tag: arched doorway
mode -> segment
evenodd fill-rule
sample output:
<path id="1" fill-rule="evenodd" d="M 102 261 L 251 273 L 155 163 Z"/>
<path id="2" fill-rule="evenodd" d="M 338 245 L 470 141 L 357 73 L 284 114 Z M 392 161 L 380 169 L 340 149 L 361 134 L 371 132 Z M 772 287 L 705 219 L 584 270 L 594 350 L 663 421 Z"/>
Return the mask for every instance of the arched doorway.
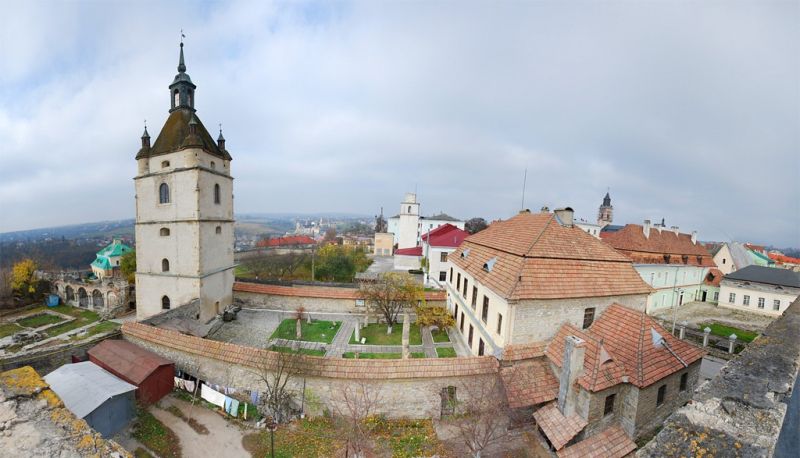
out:
<path id="1" fill-rule="evenodd" d="M 72 287 L 68 285 L 67 285 L 65 289 L 65 302 L 68 303 L 73 302 L 75 299 L 74 291 Z"/>
<path id="2" fill-rule="evenodd" d="M 104 304 L 103 295 L 99 290 L 95 289 L 92 293 L 92 299 L 93 309 L 104 308 Z"/>
<path id="3" fill-rule="evenodd" d="M 79 306 L 84 308 L 88 308 L 88 296 L 86 291 L 82 286 L 78 291 L 78 304 Z"/>

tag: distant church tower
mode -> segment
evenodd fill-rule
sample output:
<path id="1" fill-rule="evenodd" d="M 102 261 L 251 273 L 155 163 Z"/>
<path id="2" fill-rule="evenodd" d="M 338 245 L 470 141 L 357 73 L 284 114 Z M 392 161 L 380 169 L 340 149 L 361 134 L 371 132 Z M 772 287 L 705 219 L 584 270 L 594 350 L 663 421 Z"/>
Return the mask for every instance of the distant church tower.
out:
<path id="1" fill-rule="evenodd" d="M 402 203 L 399 216 L 397 240 L 398 248 L 409 248 L 417 246 L 419 227 L 419 203 L 416 202 L 416 193 L 406 193 Z"/>
<path id="2" fill-rule="evenodd" d="M 234 256 L 233 179 L 230 174 L 231 157 L 225 148 L 225 141 L 221 131 L 216 143 L 195 113 L 195 87 L 186 71 L 181 41 L 178 73 L 169 87 L 171 108 L 167 119 L 153 146 L 146 128 L 142 137 L 142 146 L 137 155 L 138 172 L 135 178 L 136 204 L 136 262 L 137 319 L 143 319 L 199 298 L 200 306 L 199 320 L 206 323 L 232 302 Z"/>
<path id="3" fill-rule="evenodd" d="M 613 219 L 613 206 L 611 205 L 611 201 L 609 193 L 607 192 L 603 200 L 602 204 L 599 208 L 597 224 L 601 226 L 601 228 L 612 223 Z"/>

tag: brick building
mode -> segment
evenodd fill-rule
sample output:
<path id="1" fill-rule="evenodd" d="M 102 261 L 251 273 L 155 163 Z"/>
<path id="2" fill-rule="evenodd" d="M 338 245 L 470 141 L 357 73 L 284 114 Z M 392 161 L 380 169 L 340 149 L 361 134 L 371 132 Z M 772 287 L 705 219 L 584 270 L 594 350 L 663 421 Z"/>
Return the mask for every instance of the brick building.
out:
<path id="1" fill-rule="evenodd" d="M 652 225 L 649 220 L 645 220 L 643 225 L 628 224 L 618 230 L 601 232 L 601 239 L 632 260 L 637 271 L 641 276 L 654 290 L 647 300 L 647 312 L 679 306 L 691 301 L 711 302 L 714 290 L 704 284 L 710 269 L 716 267 L 711 254 L 703 244 L 697 243 L 697 233 L 686 234 L 680 233 L 678 227 L 666 228 L 662 225 Z"/>
<path id="2" fill-rule="evenodd" d="M 559 456 L 586 456 L 580 451 L 597 450 L 593 456 L 622 457 L 635 448 L 633 440 L 649 433 L 689 399 L 697 383 L 703 350 L 674 337 L 643 312 L 613 304 L 585 330 L 568 323 L 562 325 L 553 339 L 546 345 L 528 346 L 528 354 L 515 347 L 508 355 L 514 362 L 505 361 L 501 371 L 510 407 L 528 412 L 532 410 L 538 427 Z"/>
<path id="3" fill-rule="evenodd" d="M 452 265 L 446 284 L 448 307 L 456 318 L 459 331 L 474 355 L 494 354 L 499 357 L 506 346 L 542 342 L 551 338 L 565 321 L 580 328 L 586 327 L 611 304 L 619 303 L 638 310 L 644 310 L 646 298 L 651 289 L 634 270 L 631 260 L 574 225 L 572 209 L 540 213 L 522 212 L 507 220 L 493 223 L 487 229 L 468 237 L 448 258 Z"/>

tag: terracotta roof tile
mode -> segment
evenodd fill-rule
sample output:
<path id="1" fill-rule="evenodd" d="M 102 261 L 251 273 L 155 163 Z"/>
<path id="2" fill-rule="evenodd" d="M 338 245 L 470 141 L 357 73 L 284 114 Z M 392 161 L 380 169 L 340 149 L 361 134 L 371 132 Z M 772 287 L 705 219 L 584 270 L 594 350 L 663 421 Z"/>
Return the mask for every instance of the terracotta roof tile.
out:
<path id="1" fill-rule="evenodd" d="M 531 342 L 533 343 L 515 344 L 509 344 L 504 346 L 502 359 L 505 361 L 513 361 L 529 359 L 541 356 L 543 356 L 548 342 Z"/>
<path id="2" fill-rule="evenodd" d="M 431 231 L 422 235 L 422 240 L 427 242 L 429 237 L 430 237 L 429 245 L 433 247 L 450 247 L 454 248 L 459 246 L 468 235 L 469 237 L 469 233 L 455 226 L 448 223 L 438 227 Z"/>
<path id="3" fill-rule="evenodd" d="M 706 276 L 704 280 L 704 284 L 711 286 L 715 286 L 719 287 L 722 279 L 723 279 L 724 275 L 720 270 L 715 268 L 711 268 Z"/>
<path id="4" fill-rule="evenodd" d="M 518 363 L 511 366 L 501 368 L 501 377 L 503 381 L 509 405 L 513 409 L 531 406 L 554 400 L 558 397 L 559 383 L 553 374 L 547 359 L 541 357 Z"/>
<path id="5" fill-rule="evenodd" d="M 354 300 L 360 298 L 358 288 L 311 286 L 298 285 L 289 286 L 242 282 L 234 282 L 233 291 L 275 295 L 280 296 L 303 297 L 309 297 L 333 299 L 350 299 Z M 425 291 L 425 297 L 426 301 L 442 301 L 446 300 L 446 293 L 443 291 Z"/>
<path id="6" fill-rule="evenodd" d="M 257 247 L 274 247 L 287 246 L 308 245 L 312 245 L 316 244 L 315 240 L 305 235 L 297 235 L 293 236 L 288 236 L 266 239 L 268 240 L 262 240 L 257 243 Z"/>
<path id="7" fill-rule="evenodd" d="M 690 234 L 677 233 L 671 230 L 651 228 L 648 237 L 644 237 L 643 226 L 634 224 L 628 224 L 618 231 L 610 232 L 601 232 L 601 239 L 637 263 L 658 264 L 684 264 L 709 267 L 716 267 L 712 256 L 704 245 L 699 243 L 692 243 Z M 665 255 L 669 255 L 669 260 L 665 260 Z"/>
<path id="8" fill-rule="evenodd" d="M 329 358 L 301 355 L 295 360 L 305 375 L 311 376 L 350 379 L 396 379 L 469 376 L 473 375 L 496 374 L 498 370 L 498 360 L 491 356 L 459 358 L 389 360 L 380 360 Z M 142 340 L 155 344 L 222 361 L 256 368 L 276 364 L 281 354 L 267 350 L 208 340 L 140 323 L 130 322 L 123 324 L 122 331 L 125 336 Z"/>
<path id="9" fill-rule="evenodd" d="M 586 389 L 594 392 L 600 391 L 625 381 L 641 388 L 648 386 L 686 367 L 675 355 L 689 365 L 701 359 L 705 352 L 700 348 L 676 338 L 645 313 L 633 310 L 618 304 L 612 304 L 587 330 L 580 330 L 569 324 L 563 325 L 546 349 L 546 356 L 557 366 L 561 368 L 564 350 L 564 339 L 571 334 L 584 340 L 586 346 L 584 364 L 584 373 L 578 380 L 579 384 Z M 662 345 L 654 346 L 651 329 L 661 335 L 669 348 Z"/>
<path id="10" fill-rule="evenodd" d="M 587 421 L 576 415 L 565 417 L 558 408 L 557 403 L 553 402 L 537 410 L 533 415 L 538 425 L 556 450 L 560 450 L 582 430 L 587 425 Z"/>
<path id="11" fill-rule="evenodd" d="M 578 228 L 561 226 L 550 213 L 522 213 L 508 220 L 493 223 L 488 228 L 467 238 L 448 258 L 454 264 L 468 272 L 479 282 L 508 300 L 572 298 L 640 294 L 649 294 L 652 290 L 635 270 L 630 259 Z M 490 272 L 483 266 L 491 259 L 496 260 Z"/>
<path id="12" fill-rule="evenodd" d="M 558 458 L 621 458 L 636 450 L 636 445 L 620 426 L 616 425 L 609 428 L 603 431 L 566 448 L 557 452 Z"/>

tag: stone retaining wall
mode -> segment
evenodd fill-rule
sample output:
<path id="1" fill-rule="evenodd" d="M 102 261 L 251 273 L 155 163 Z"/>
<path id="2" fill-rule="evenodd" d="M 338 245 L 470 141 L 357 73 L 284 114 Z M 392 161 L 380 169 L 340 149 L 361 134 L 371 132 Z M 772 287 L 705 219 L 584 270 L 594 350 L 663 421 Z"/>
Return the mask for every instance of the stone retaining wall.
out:
<path id="1" fill-rule="evenodd" d="M 736 456 L 749 457 L 796 456 L 799 427 L 795 412 L 788 412 L 787 403 L 798 405 L 798 390 L 791 389 L 796 386 L 800 365 L 800 299 L 797 300 L 737 357 L 728 363 L 715 378 L 704 384 L 694 393 L 691 403 L 673 413 L 667 420 L 658 435 L 636 454 L 640 457 L 685 456 Z"/>
<path id="2" fill-rule="evenodd" d="M 12 356 L 0 360 L 0 371 L 5 371 L 26 366 L 31 366 L 38 374 L 46 375 L 65 364 L 71 363 L 73 356 L 85 361 L 88 358 L 87 353 L 88 349 L 109 338 L 120 338 L 120 331 L 113 332 L 99 335 L 94 339 L 84 342 L 75 344 L 67 343 L 60 347 L 47 348 L 37 351 L 25 352 L 24 354 Z"/>
<path id="3" fill-rule="evenodd" d="M 241 301 L 245 307 L 292 311 L 302 307 L 311 312 L 336 313 L 366 313 L 366 307 L 360 299 L 357 288 L 295 285 L 291 286 L 241 282 L 235 282 L 234 287 L 234 298 Z M 431 305 L 445 306 L 446 297 L 444 292 L 429 292 L 425 292 L 426 302 Z"/>
<path id="4" fill-rule="evenodd" d="M 326 409 L 330 410 L 338 403 L 342 402 L 341 393 L 348 386 L 363 384 L 376 392 L 380 400 L 380 413 L 390 418 L 438 418 L 441 412 L 441 391 L 449 386 L 459 387 L 493 383 L 497 378 L 498 362 L 492 357 L 391 360 L 359 360 L 305 356 L 297 356 L 297 360 L 301 374 L 293 379 L 292 384 L 299 392 L 305 379 L 308 404 L 305 411 L 316 415 Z M 263 391 L 262 372 L 279 364 L 280 353 L 198 338 L 138 323 L 125 323 L 122 328 L 125 339 L 175 362 L 176 367 L 211 383 L 242 389 Z M 457 390 L 457 396 L 468 396 L 467 390 Z"/>

